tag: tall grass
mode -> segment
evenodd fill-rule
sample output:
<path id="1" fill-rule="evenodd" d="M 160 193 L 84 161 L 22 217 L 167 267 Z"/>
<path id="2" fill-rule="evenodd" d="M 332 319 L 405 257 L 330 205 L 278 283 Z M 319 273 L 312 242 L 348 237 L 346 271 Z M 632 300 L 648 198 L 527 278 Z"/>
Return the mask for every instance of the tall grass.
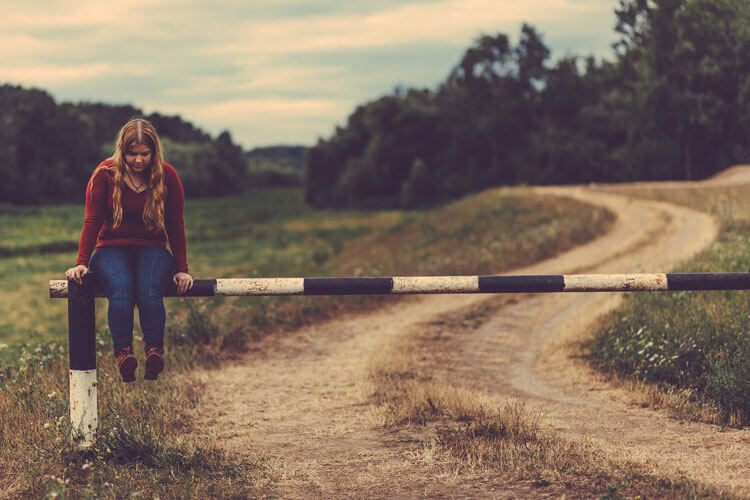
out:
<path id="1" fill-rule="evenodd" d="M 652 399 L 655 406 L 667 406 L 677 417 L 742 427 L 750 422 L 750 316 L 747 305 L 748 294 L 742 291 L 717 291 L 713 292 L 679 292 L 660 294 L 638 294 L 629 296 L 624 307 L 608 317 L 591 342 L 585 347 L 593 365 L 604 372 L 657 385 L 675 397 L 666 399 L 657 396 Z M 750 267 L 750 210 L 747 203 L 750 187 L 704 188 L 699 193 L 692 189 L 649 190 L 629 193 L 652 198 L 663 199 L 715 213 L 722 222 L 721 236 L 713 246 L 679 268 L 679 272 L 747 272 Z"/>
<path id="2" fill-rule="evenodd" d="M 188 414 L 199 404 L 201 388 L 184 382 L 184 372 L 197 365 L 215 364 L 234 356 L 250 342 L 282 328 L 290 328 L 344 311 L 378 306 L 379 299 L 352 297 L 283 297 L 259 299 L 168 300 L 168 370 L 156 384 L 122 384 L 114 372 L 102 300 L 98 302 L 97 326 L 99 393 L 101 423 L 98 446 L 91 455 L 71 452 L 68 418 L 65 303 L 46 299 L 46 281 L 59 275 L 74 262 L 75 252 L 49 253 L 48 242 L 75 242 L 77 235 L 69 232 L 82 209 L 70 207 L 18 214 L 24 222 L 12 221 L 12 210 L 6 210 L 9 237 L 36 230 L 49 234 L 37 240 L 30 234 L 23 254 L 0 258 L 0 273 L 7 284 L 0 305 L 0 340 L 0 498 L 57 496 L 123 498 L 136 494 L 166 498 L 203 498 L 265 496 L 272 493 L 275 468 L 261 457 L 242 461 L 224 455 L 214 443 L 196 440 Z M 496 190 L 427 212 L 314 212 L 303 206 L 300 190 L 254 191 L 241 197 L 193 202 L 186 209 L 191 270 L 195 277 L 349 275 L 363 274 L 468 273 L 500 271 L 543 258 L 587 240 L 604 231 L 613 218 L 606 211 L 568 200 L 534 198 L 525 190 Z"/>

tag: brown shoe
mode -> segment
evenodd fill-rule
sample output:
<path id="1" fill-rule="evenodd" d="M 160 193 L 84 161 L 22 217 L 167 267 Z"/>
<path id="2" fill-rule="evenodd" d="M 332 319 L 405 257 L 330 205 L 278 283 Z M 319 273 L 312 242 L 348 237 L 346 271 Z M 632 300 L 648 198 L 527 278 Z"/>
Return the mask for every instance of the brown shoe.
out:
<path id="1" fill-rule="evenodd" d="M 147 380 L 157 380 L 158 376 L 162 371 L 164 366 L 163 355 L 163 349 L 158 347 L 152 347 L 146 353 L 146 362 L 144 378 Z"/>
<path id="2" fill-rule="evenodd" d="M 124 382 L 131 382 L 135 381 L 135 373 L 138 363 L 138 362 L 132 352 L 132 347 L 127 346 L 122 348 L 116 359 L 119 372 Z"/>

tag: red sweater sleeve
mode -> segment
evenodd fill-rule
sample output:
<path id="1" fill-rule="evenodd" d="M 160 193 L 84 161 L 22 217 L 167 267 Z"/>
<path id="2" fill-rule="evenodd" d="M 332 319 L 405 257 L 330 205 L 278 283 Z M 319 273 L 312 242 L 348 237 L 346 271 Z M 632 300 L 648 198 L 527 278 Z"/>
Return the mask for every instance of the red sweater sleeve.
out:
<path id="1" fill-rule="evenodd" d="M 188 272 L 185 226 L 184 219 L 184 192 L 183 187 L 177 173 L 171 165 L 164 163 L 164 167 L 165 180 L 168 192 L 165 202 L 165 225 L 169 242 L 170 248 L 175 259 L 176 267 L 176 272 Z"/>
<path id="2" fill-rule="evenodd" d="M 79 249 L 77 261 L 78 265 L 88 266 L 89 260 L 96 244 L 100 229 L 104 223 L 107 212 L 107 202 L 108 186 L 106 172 L 103 168 L 97 168 L 92 175 L 88 183 L 86 192 L 85 213 L 84 223 L 79 243 Z"/>

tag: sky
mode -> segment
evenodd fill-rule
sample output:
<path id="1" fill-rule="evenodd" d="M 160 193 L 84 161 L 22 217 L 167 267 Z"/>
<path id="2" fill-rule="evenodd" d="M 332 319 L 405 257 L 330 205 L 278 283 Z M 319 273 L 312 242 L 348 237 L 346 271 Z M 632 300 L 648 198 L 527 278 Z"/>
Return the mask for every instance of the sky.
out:
<path id="1" fill-rule="evenodd" d="M 0 82 L 47 90 L 57 101 L 132 104 L 148 113 L 177 114 L 213 135 L 227 129 L 244 148 L 281 144 L 311 145 L 330 136 L 357 106 L 392 92 L 395 87 L 435 88 L 456 65 L 467 48 L 482 34 L 506 33 L 515 44 L 523 22 L 534 25 L 555 58 L 573 55 L 612 59 L 611 44 L 618 38 L 614 32 L 616 0 L 212 0 L 31 0 L 26 2 L 0 0 Z"/>

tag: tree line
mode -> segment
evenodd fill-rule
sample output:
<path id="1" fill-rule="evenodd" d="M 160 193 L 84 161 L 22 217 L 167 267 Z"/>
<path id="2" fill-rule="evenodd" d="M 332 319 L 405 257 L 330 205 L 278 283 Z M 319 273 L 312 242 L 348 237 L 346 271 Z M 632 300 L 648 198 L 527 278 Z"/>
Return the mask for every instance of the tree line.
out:
<path id="1" fill-rule="evenodd" d="M 479 37 L 436 89 L 396 89 L 393 93 L 357 107 L 342 127 L 306 151 L 306 201 L 316 207 L 418 207 L 427 206 L 490 186 L 525 183 L 543 184 L 703 178 L 732 164 L 747 162 L 750 153 L 750 3 L 745 0 L 620 0 L 614 11 L 619 41 L 613 46 L 613 61 L 573 56 L 550 63 L 550 51 L 535 28 L 524 23 L 515 46 L 504 33 Z"/>
<path id="2" fill-rule="evenodd" d="M 89 177 L 98 163 L 112 154 L 116 133 L 127 120 L 136 116 L 144 117 L 153 123 L 163 142 L 165 160 L 177 167 L 186 192 L 190 197 L 217 196 L 238 192 L 246 187 L 247 163 L 242 148 L 234 143 L 228 132 L 223 132 L 215 138 L 177 116 L 167 116 L 157 113 L 145 115 L 141 109 L 128 105 L 118 106 L 94 103 L 57 103 L 46 91 L 3 84 L 0 88 L 0 156 L 3 160 L 3 181 L 0 185 L 0 203 L 36 204 L 83 200 Z"/>

